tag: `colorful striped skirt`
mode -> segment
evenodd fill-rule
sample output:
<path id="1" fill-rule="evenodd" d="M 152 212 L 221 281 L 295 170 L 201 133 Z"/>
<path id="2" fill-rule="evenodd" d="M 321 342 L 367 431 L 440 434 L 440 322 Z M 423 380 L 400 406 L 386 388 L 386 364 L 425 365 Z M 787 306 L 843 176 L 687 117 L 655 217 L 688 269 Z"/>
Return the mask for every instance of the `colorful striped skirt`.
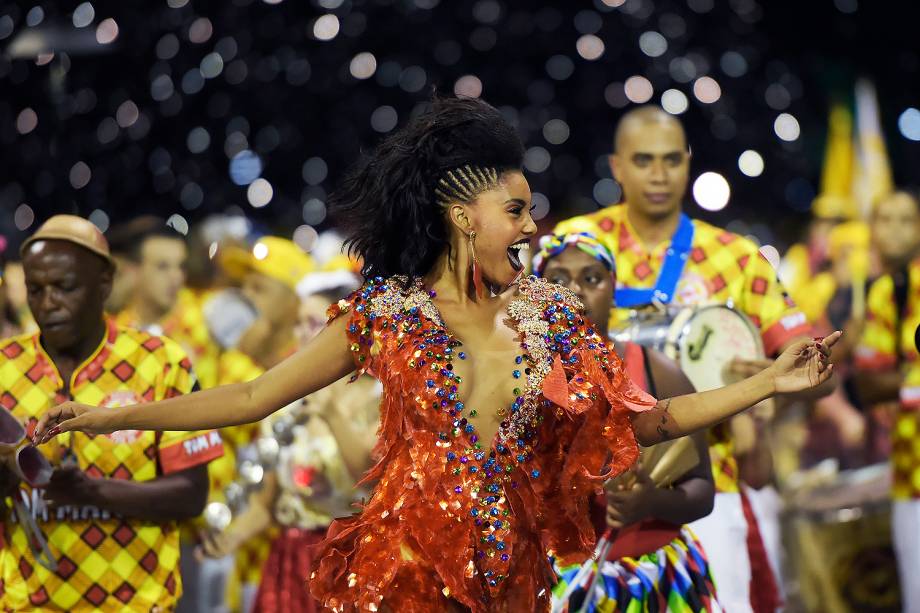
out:
<path id="1" fill-rule="evenodd" d="M 559 581 L 553 592 L 553 613 L 697 613 L 706 612 L 721 613 L 705 553 L 691 530 L 684 525 L 678 538 L 654 552 L 637 558 L 624 558 L 614 561 L 605 559 L 609 543 L 604 539 L 599 540 L 595 558 L 582 564 L 561 568 L 553 562 Z"/>

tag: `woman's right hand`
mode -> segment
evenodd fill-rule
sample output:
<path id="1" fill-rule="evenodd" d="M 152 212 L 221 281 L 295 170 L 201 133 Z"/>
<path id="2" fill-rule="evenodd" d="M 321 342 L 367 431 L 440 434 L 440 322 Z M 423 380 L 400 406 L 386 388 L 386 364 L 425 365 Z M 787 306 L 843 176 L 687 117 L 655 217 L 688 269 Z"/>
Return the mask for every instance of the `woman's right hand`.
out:
<path id="1" fill-rule="evenodd" d="M 40 419 L 36 425 L 32 439 L 34 444 L 43 444 L 59 434 L 68 431 L 81 431 L 87 434 L 107 434 L 120 429 L 114 422 L 113 417 L 118 411 L 67 401 L 47 411 Z"/>

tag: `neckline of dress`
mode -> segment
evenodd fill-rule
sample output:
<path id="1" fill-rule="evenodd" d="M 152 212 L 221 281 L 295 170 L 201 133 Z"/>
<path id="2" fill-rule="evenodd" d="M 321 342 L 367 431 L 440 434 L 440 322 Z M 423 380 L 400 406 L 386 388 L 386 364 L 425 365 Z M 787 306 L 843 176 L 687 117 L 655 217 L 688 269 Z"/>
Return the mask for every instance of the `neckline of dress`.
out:
<path id="1" fill-rule="evenodd" d="M 522 392 L 507 409 L 513 409 L 502 420 L 509 427 L 499 427 L 489 445 L 490 451 L 496 448 L 499 442 L 507 446 L 513 439 L 521 436 L 538 411 L 538 397 L 542 390 L 542 383 L 551 366 L 551 354 L 545 336 L 550 328 L 534 298 L 531 286 L 539 278 L 529 275 L 521 277 L 513 283 L 516 293 L 510 300 L 505 310 L 511 320 L 515 322 L 513 330 L 518 336 L 526 376 Z M 464 342 L 449 329 L 432 297 L 432 291 L 425 286 L 421 277 L 415 277 L 408 290 L 419 295 L 420 311 L 433 323 L 441 328 L 447 338 L 446 345 L 452 340 L 458 343 L 458 348 L 466 346 Z M 456 383 L 459 399 L 462 380 Z M 469 422 L 474 430 L 468 434 L 476 434 L 478 441 L 478 430 Z M 460 400 L 466 410 L 466 401 Z"/>

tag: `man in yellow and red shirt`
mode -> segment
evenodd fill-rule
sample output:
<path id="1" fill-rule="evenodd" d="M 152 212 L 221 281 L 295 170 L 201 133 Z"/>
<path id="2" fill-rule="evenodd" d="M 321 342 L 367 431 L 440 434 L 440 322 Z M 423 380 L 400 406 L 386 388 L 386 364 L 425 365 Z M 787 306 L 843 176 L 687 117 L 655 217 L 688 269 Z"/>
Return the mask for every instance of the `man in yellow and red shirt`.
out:
<path id="1" fill-rule="evenodd" d="M 130 610 L 163 611 L 172 609 L 180 593 L 178 521 L 201 513 L 207 493 L 206 463 L 222 454 L 222 443 L 217 432 L 165 432 L 121 431 L 104 436 L 68 435 L 41 450 L 56 469 L 48 486 L 37 490 L 19 482 L 8 463 L 0 468 L 6 496 L 14 496 L 26 507 L 57 566 L 53 571 L 36 561 L 35 544 L 24 526 L 12 519 L 7 498 L 0 563 L 2 570 L 2 609 L 10 611 L 115 611 Z M 112 266 L 105 240 L 92 223 L 77 217 L 64 215 L 52 217 L 24 244 L 22 253 L 30 307 L 40 332 L 0 341 L 0 406 L 31 427 L 46 410 L 67 399 L 117 408 L 124 406 L 190 392 L 195 384 L 189 360 L 175 342 L 139 331 L 120 327 L 103 315 L 103 304 L 111 284 Z"/>
<path id="2" fill-rule="evenodd" d="M 188 250 L 184 237 L 161 222 L 151 219 L 148 228 L 134 235 L 125 256 L 132 261 L 135 279 L 131 296 L 127 304 L 115 317 L 118 324 L 139 329 L 174 340 L 183 348 L 191 360 L 200 385 L 205 389 L 217 385 L 219 349 L 211 337 L 198 301 L 190 290 L 185 287 L 186 277 L 185 268 L 188 258 Z"/>
<path id="3" fill-rule="evenodd" d="M 891 433 L 892 493 L 893 500 L 892 535 L 898 563 L 903 602 L 907 613 L 920 613 L 920 548 L 916 547 L 920 539 L 920 363 L 914 334 L 920 324 L 920 259 L 915 259 L 902 269 L 878 278 L 870 288 L 867 299 L 867 320 L 860 343 L 857 347 L 855 360 L 858 373 L 864 381 L 860 387 L 862 398 L 875 402 L 899 401 Z"/>
<path id="4" fill-rule="evenodd" d="M 645 106 L 626 113 L 617 127 L 611 164 L 612 172 L 623 189 L 625 203 L 561 222 L 553 233 L 587 232 L 596 236 L 614 254 L 617 264 L 616 308 L 611 311 L 611 328 L 628 319 L 631 309 L 655 302 L 682 305 L 730 302 L 759 327 L 767 355 L 777 355 L 786 345 L 810 333 L 810 325 L 784 292 L 774 270 L 752 241 L 683 214 L 681 208 L 689 177 L 689 153 L 683 127 L 677 119 L 655 106 Z M 713 514 L 692 524 L 707 552 L 718 588 L 720 602 L 731 612 L 751 611 L 750 568 L 745 544 L 748 534 L 739 488 L 739 470 L 728 423 L 711 431 L 710 450 L 717 494 Z M 764 455 L 769 450 L 755 449 L 752 454 Z M 769 463 L 769 457 L 758 458 L 759 464 Z"/>

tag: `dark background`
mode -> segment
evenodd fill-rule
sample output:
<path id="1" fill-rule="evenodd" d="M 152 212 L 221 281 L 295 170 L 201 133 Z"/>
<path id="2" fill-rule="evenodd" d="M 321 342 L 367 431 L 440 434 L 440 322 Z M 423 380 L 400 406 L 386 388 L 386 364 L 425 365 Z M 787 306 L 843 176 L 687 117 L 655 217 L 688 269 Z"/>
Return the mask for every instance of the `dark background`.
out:
<path id="1" fill-rule="evenodd" d="M 914 183 L 920 144 L 900 135 L 896 121 L 903 110 L 919 103 L 916 3 L 815 0 L 784 2 L 745 0 L 629 0 L 615 8 L 597 0 L 544 2 L 515 0 L 288 0 L 272 5 L 259 0 L 93 2 L 93 23 L 77 32 L 71 15 L 80 2 L 0 2 L 0 154 L 0 231 L 14 246 L 48 215 L 68 211 L 90 216 L 103 226 L 146 212 L 183 215 L 191 224 L 211 213 L 242 210 L 268 230 L 285 235 L 304 222 L 303 203 L 312 202 L 307 221 L 323 230 L 322 203 L 346 167 L 382 135 L 372 127 L 371 114 L 384 104 L 394 108 L 400 125 L 436 88 L 449 93 L 460 76 L 474 74 L 482 81 L 482 97 L 516 120 L 527 147 L 544 147 L 552 159 L 547 171 L 526 173 L 534 191 L 549 198 L 549 221 L 596 208 L 612 191 L 594 188 L 610 174 L 604 163 L 620 108 L 607 87 L 638 73 L 652 80 L 656 103 L 665 89 L 678 88 L 690 99 L 684 118 L 694 156 L 693 175 L 714 170 L 727 178 L 733 191 L 728 207 L 716 214 L 700 210 L 688 195 L 688 211 L 782 247 L 799 237 L 819 182 L 830 100 L 850 98 L 855 77 L 867 76 L 876 83 L 896 183 Z M 246 146 L 258 154 L 275 195 L 267 206 L 255 210 L 247 201 L 246 188 L 230 180 L 228 155 Z M 10 58 L 11 44 L 37 17 L 37 6 L 44 15 L 34 29 L 58 28 L 56 51 L 51 61 Z M 692 60 L 697 76 L 709 75 L 719 82 L 723 95 L 715 104 L 702 104 L 691 95 L 692 84 L 676 81 L 669 67 L 678 56 Z M 120 32 L 115 42 L 89 54 L 73 48 L 74 35 L 88 36 L 106 18 L 114 18 Z M 793 114 L 801 125 L 801 138 L 789 144 L 776 137 L 772 124 L 781 111 Z M 654 59 L 641 52 L 637 41 L 644 31 L 662 32 L 668 40 L 667 53 Z M 373 52 L 378 66 L 373 77 L 360 81 L 349 74 L 349 63 L 360 52 Z M 576 42 L 583 33 L 595 33 L 606 45 L 597 61 L 584 60 L 576 51 Z M 765 172 L 754 179 L 738 170 L 738 155 L 753 148 L 765 158 Z M 331 41 L 313 37 L 313 20 L 328 13 L 338 16 L 342 28 Z M 563 144 L 548 144 L 542 128 L 551 118 L 566 121 L 572 133 Z M 726 52 L 740 53 L 748 67 L 742 76 L 727 76 L 720 61 Z M 201 77 L 202 59 L 216 51 L 223 59 L 223 70 L 214 78 Z M 90 168 L 90 181 L 77 190 L 72 182 L 78 161 Z M 38 126 L 22 135 L 22 111 L 31 108 Z M 779 104 L 768 105 L 765 92 L 774 83 L 780 86 Z M 35 213 L 30 222 L 24 203 Z"/>

